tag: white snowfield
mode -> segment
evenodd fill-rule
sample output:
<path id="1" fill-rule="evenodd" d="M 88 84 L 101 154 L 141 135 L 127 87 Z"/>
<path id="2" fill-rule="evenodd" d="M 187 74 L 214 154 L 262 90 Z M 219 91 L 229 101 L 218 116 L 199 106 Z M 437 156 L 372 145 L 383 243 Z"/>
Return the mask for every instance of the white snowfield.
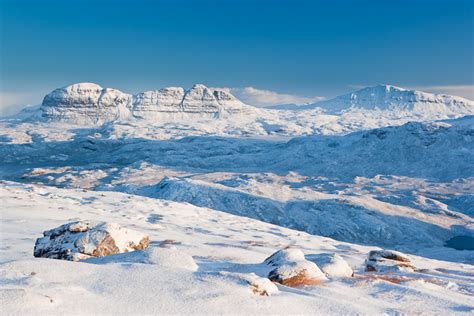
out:
<path id="1" fill-rule="evenodd" d="M 82 83 L 55 90 L 44 98 L 42 106 L 27 109 L 13 117 L 0 119 L 0 194 L 1 198 L 0 257 L 0 310 L 4 315 L 55 314 L 141 314 L 148 313 L 237 314 L 287 313 L 317 314 L 474 314 L 474 102 L 457 97 L 435 95 L 389 86 L 372 87 L 296 110 L 263 110 L 242 103 L 226 91 L 197 85 L 188 90 L 174 87 L 132 95 L 93 84 Z M 92 248 L 77 262 L 33 257 L 35 242 L 45 232 L 70 222 L 114 222 L 137 238 L 116 239 L 125 246 L 149 236 L 149 248 L 122 247 L 118 254 L 95 259 Z M 67 236 L 52 250 L 69 251 L 83 235 Z M 274 260 L 263 261 L 274 253 Z"/>
<path id="2" fill-rule="evenodd" d="M 431 314 L 472 314 L 474 301 L 473 265 L 441 261 L 410 255 L 419 272 L 405 272 L 379 275 L 365 272 L 365 264 L 369 251 L 375 248 L 346 243 L 208 209 L 185 204 L 113 192 L 99 192 L 2 182 L 0 188 L 2 198 L 2 239 L 0 273 L 1 310 L 4 315 L 27 314 L 135 314 L 152 313 L 259 314 L 263 313 L 346 314 L 418 313 Z M 73 220 L 86 220 L 90 218 L 100 218 L 150 235 L 150 248 L 144 252 L 133 252 L 81 262 L 36 258 L 32 258 L 32 247 L 36 238 L 45 230 Z M 337 254 L 354 269 L 354 277 L 325 279 L 320 285 L 293 288 L 264 282 L 272 267 L 262 262 L 275 251 L 290 246 L 303 252 L 308 261 L 322 253 Z M 263 289 L 269 293 L 262 295 Z"/>

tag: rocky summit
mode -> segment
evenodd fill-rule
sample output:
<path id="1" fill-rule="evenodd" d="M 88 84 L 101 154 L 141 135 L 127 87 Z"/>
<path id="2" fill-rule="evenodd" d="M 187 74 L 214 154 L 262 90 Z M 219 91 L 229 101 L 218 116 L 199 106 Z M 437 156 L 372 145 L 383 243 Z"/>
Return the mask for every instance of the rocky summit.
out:
<path id="1" fill-rule="evenodd" d="M 45 96 L 41 108 L 42 116 L 49 120 L 80 124 L 84 125 L 91 124 L 100 124 L 110 121 L 133 119 L 133 118 L 158 120 L 175 115 L 192 116 L 216 117 L 230 113 L 242 112 L 247 106 L 224 89 L 211 89 L 201 84 L 196 84 L 189 90 L 179 87 L 170 87 L 157 90 L 141 92 L 135 95 L 124 93 L 116 89 L 105 88 L 93 83 L 79 83 L 57 89 Z"/>

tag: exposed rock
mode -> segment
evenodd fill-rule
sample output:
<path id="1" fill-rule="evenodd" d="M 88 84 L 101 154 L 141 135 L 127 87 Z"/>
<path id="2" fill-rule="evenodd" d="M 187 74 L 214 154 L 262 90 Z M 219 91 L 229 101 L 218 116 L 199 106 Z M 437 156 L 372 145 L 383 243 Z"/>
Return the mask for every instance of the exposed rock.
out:
<path id="1" fill-rule="evenodd" d="M 366 261 L 366 272 L 384 272 L 407 271 L 413 271 L 416 269 L 409 259 L 406 255 L 396 251 L 388 250 L 374 250 L 369 252 L 368 258 Z"/>
<path id="2" fill-rule="evenodd" d="M 315 262 L 318 266 L 324 273 L 328 277 L 332 278 L 347 277 L 352 277 L 354 274 L 353 269 L 349 265 L 342 257 L 337 254 L 324 253 L 316 255 L 309 259 L 310 261 Z"/>
<path id="3" fill-rule="evenodd" d="M 326 278 L 323 273 L 316 264 L 310 261 L 306 260 L 302 251 L 298 249 L 287 248 L 278 251 L 266 259 L 265 259 L 264 264 L 275 268 L 269 272 L 268 277 L 271 281 L 277 282 L 286 286 L 295 287 L 306 285 L 316 285 L 322 283 Z"/>
<path id="4" fill-rule="evenodd" d="M 153 116 L 162 112 L 178 112 L 183 110 L 181 105 L 184 97 L 185 91 L 182 87 L 169 87 L 159 90 L 147 91 L 139 93 L 133 97 L 133 114 L 135 117 L 144 118 L 144 119 L 153 117 Z"/>
<path id="5" fill-rule="evenodd" d="M 149 237 L 144 234 L 131 230 L 120 227 L 118 224 L 110 223 L 100 223 L 94 226 L 87 222 L 72 222 L 44 232 L 44 237 L 37 239 L 34 250 L 34 256 L 39 257 L 77 261 L 92 257 L 100 257 L 137 250 L 146 249 L 149 244 Z"/>
<path id="6" fill-rule="evenodd" d="M 93 83 L 79 83 L 58 89 L 45 96 L 41 108 L 43 117 L 52 120 L 71 122 L 81 124 L 99 124 L 108 121 L 125 119 L 131 116 L 132 96 L 115 89 L 105 88 Z"/>
<path id="7" fill-rule="evenodd" d="M 185 117 L 187 115 L 194 117 L 198 115 L 206 117 L 216 117 L 226 113 L 237 113 L 248 107 L 225 90 L 213 89 L 208 88 L 201 84 L 197 84 L 187 91 L 180 87 L 172 87 L 139 93 L 133 96 L 115 89 L 105 88 L 93 83 L 79 83 L 55 90 L 44 98 L 41 108 L 43 117 L 51 120 L 62 121 L 80 124 L 100 124 L 108 121 L 125 120 L 133 117 L 137 118 L 155 120 Z"/>
<path id="8" fill-rule="evenodd" d="M 210 89 L 201 84 L 195 84 L 191 89 L 187 91 L 182 102 L 182 107 L 185 112 L 208 113 L 217 113 L 220 109 L 220 105 L 213 93 Z"/>
<path id="9" fill-rule="evenodd" d="M 217 116 L 226 113 L 234 113 L 242 111 L 247 106 L 225 90 L 211 89 L 201 84 L 197 84 L 187 91 L 180 87 L 171 87 L 153 91 L 142 92 L 134 96 L 133 107 L 133 116 L 146 119 L 153 119 L 170 118 L 165 114 L 172 114 L 174 118 L 179 113 L 183 114 Z"/>

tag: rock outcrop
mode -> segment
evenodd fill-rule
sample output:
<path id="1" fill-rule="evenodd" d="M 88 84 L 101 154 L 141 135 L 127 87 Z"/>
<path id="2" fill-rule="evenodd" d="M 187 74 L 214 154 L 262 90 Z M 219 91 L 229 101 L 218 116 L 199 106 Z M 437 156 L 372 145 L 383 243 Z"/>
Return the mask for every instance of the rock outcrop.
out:
<path id="1" fill-rule="evenodd" d="M 44 237 L 37 239 L 34 250 L 34 256 L 47 258 L 77 261 L 93 257 L 102 257 L 110 255 L 144 249 L 149 246 L 149 237 L 142 233 L 124 228 L 114 223 L 101 223 L 94 225 L 88 222 L 72 222 L 44 232 Z"/>
<path id="2" fill-rule="evenodd" d="M 105 88 L 93 83 L 78 83 L 63 88 L 57 89 L 45 96 L 41 108 L 43 117 L 51 120 L 75 123 L 84 125 L 105 123 L 103 122 L 129 118 L 131 114 L 131 107 L 132 95 L 124 93 L 115 89 Z"/>
<path id="3" fill-rule="evenodd" d="M 374 250 L 369 252 L 368 258 L 366 261 L 366 272 L 393 272 L 412 271 L 416 270 L 415 266 L 412 264 L 410 259 L 404 254 L 396 251 L 388 250 Z"/>
<path id="4" fill-rule="evenodd" d="M 322 283 L 326 278 L 324 274 L 315 263 L 306 260 L 302 251 L 298 249 L 287 248 L 278 251 L 263 261 L 265 265 L 275 268 L 269 272 L 268 277 L 271 281 L 279 283 L 286 286 L 293 287 L 308 285 L 316 285 Z"/>
<path id="5" fill-rule="evenodd" d="M 135 95 L 127 94 L 115 89 L 105 88 L 93 83 L 79 83 L 55 90 L 45 97 L 41 106 L 42 116 L 50 120 L 81 124 L 101 124 L 108 121 L 123 120 L 134 118 L 152 120 L 200 116 L 209 118 L 218 117 L 223 114 L 238 113 L 249 107 L 225 90 L 211 89 L 201 84 L 197 84 L 188 90 L 178 87 L 170 87 L 159 90 L 142 92 Z"/>

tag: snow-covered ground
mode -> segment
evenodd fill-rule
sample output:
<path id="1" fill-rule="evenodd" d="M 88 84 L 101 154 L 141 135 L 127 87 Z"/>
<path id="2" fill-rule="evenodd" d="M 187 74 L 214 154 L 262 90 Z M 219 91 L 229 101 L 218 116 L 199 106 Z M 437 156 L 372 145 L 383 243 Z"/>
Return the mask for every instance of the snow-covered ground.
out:
<path id="1" fill-rule="evenodd" d="M 7 314 L 58 313 L 243 313 L 305 313 L 336 314 L 425 313 L 432 314 L 473 313 L 474 275 L 474 115 L 474 102 L 460 98 L 428 94 L 389 86 L 372 87 L 296 110 L 271 110 L 252 108 L 226 92 L 197 85 L 190 89 L 170 88 L 131 95 L 89 83 L 60 88 L 46 97 L 41 108 L 30 108 L 14 117 L 0 119 L 0 167 L 1 225 L 0 274 L 1 310 Z M 77 220 L 112 222 L 150 236 L 149 250 L 78 262 L 33 258 L 33 247 L 43 231 Z M 314 276 L 323 271 L 339 274 L 295 288 L 269 282 L 270 267 L 263 262 L 269 255 L 288 246 L 298 259 L 278 268 L 286 274 L 289 267 L 308 267 Z M 382 272 L 365 272 L 369 251 L 379 247 L 401 251 L 409 257 L 415 269 Z"/>
<path id="2" fill-rule="evenodd" d="M 336 241 L 328 238 L 316 236 L 251 219 L 191 205 L 113 192 L 99 192 L 2 182 L 0 188 L 2 203 L 0 286 L 2 310 L 5 315 L 24 314 L 105 313 L 109 314 L 174 313 L 232 313 L 251 314 L 260 313 L 375 314 L 399 312 L 403 313 L 448 314 L 473 312 L 474 270 L 472 265 L 430 259 L 409 255 L 418 272 L 397 272 L 382 275 L 365 272 L 364 262 L 370 250 L 375 248 Z M 130 256 L 116 255 L 116 259 L 79 262 L 32 258 L 32 247 L 36 238 L 45 230 L 73 220 L 86 220 L 97 218 L 147 233 L 151 239 L 151 249 L 148 260 L 131 260 Z M 308 259 L 324 253 L 339 254 L 355 270 L 354 278 L 329 278 L 320 285 L 295 288 L 278 285 L 271 296 L 261 296 L 254 293 L 252 284 L 266 278 L 268 270 L 261 262 L 272 253 L 287 246 L 302 250 Z M 270 289 L 271 285 L 261 282 Z"/>

